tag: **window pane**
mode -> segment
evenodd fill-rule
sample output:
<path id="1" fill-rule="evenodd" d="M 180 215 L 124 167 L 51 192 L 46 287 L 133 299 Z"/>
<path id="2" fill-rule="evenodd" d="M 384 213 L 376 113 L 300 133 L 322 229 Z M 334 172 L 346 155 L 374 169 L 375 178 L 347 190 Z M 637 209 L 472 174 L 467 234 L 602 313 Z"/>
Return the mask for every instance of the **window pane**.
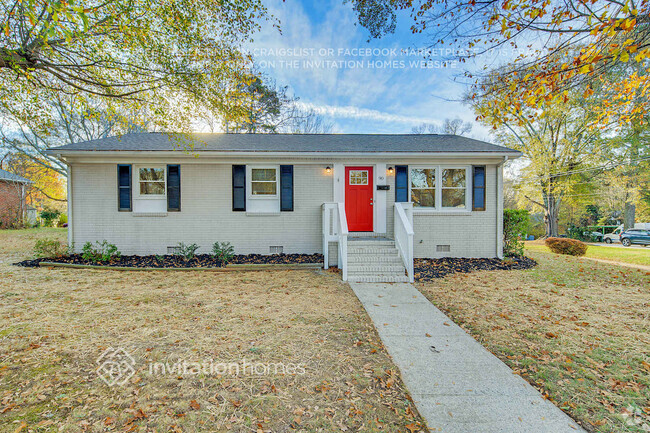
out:
<path id="1" fill-rule="evenodd" d="M 411 199 L 413 206 L 418 207 L 435 207 L 435 189 L 411 189 Z"/>
<path id="2" fill-rule="evenodd" d="M 442 207 L 465 208 L 465 189 L 442 189 Z"/>
<path id="3" fill-rule="evenodd" d="M 140 195 L 164 195 L 165 189 L 165 182 L 140 182 Z"/>
<path id="4" fill-rule="evenodd" d="M 276 169 L 252 169 L 252 181 L 276 181 Z"/>
<path id="5" fill-rule="evenodd" d="M 413 188 L 431 188 L 435 187 L 435 169 L 410 169 L 411 187 Z"/>
<path id="6" fill-rule="evenodd" d="M 485 207 L 485 189 L 483 188 L 475 188 L 474 193 L 474 207 L 478 209 L 484 209 Z"/>
<path id="7" fill-rule="evenodd" d="M 473 185 L 476 187 L 484 187 L 485 185 L 485 167 L 479 166 L 475 167 L 474 168 L 474 172 Z"/>
<path id="8" fill-rule="evenodd" d="M 164 181 L 164 168 L 140 168 L 139 171 L 140 180 L 157 181 Z"/>
<path id="9" fill-rule="evenodd" d="M 252 182 L 252 195 L 275 195 L 276 191 L 277 183 L 275 182 Z"/>
<path id="10" fill-rule="evenodd" d="M 349 184 L 352 185 L 367 185 L 368 183 L 368 171 L 366 170 L 350 170 L 349 175 Z"/>
<path id="11" fill-rule="evenodd" d="M 466 169 L 442 169 L 442 187 L 465 187 L 466 183 Z"/>

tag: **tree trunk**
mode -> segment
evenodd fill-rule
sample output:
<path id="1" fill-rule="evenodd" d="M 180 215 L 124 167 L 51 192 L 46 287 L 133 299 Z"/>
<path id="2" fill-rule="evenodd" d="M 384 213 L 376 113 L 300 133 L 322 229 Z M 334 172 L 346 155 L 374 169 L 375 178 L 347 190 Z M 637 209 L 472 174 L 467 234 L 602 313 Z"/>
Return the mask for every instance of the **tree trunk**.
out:
<path id="1" fill-rule="evenodd" d="M 635 204 L 630 202 L 626 202 L 625 204 L 624 217 L 624 229 L 628 230 L 626 229 L 634 228 L 635 222 Z"/>
<path id="2" fill-rule="evenodd" d="M 558 227 L 559 217 L 559 201 L 556 197 L 552 196 L 547 196 L 545 201 L 546 203 L 546 207 L 544 210 L 544 219 L 546 230 L 546 237 L 557 237 L 559 229 Z"/>

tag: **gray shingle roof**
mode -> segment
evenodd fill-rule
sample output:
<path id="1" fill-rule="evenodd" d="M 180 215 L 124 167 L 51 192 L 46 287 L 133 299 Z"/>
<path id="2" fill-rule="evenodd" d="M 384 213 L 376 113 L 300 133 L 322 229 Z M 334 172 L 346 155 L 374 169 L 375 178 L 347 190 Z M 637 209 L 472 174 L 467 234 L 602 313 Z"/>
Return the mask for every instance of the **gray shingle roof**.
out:
<path id="1" fill-rule="evenodd" d="M 385 134 L 212 134 L 199 133 L 191 135 L 196 139 L 193 151 L 251 152 L 291 152 L 358 153 L 399 152 L 413 153 L 428 152 L 445 152 L 502 153 L 519 154 L 516 150 L 465 137 L 452 135 L 414 134 L 397 135 Z M 178 134 L 152 133 L 133 133 L 124 135 L 71 144 L 49 149 L 51 154 L 60 151 L 163 151 L 182 150 L 186 148 L 185 143 L 194 141 L 185 136 Z"/>
<path id="2" fill-rule="evenodd" d="M 28 179 L 25 178 L 7 171 L 0 169 L 0 180 L 8 181 L 12 182 L 21 183 L 34 183 Z"/>

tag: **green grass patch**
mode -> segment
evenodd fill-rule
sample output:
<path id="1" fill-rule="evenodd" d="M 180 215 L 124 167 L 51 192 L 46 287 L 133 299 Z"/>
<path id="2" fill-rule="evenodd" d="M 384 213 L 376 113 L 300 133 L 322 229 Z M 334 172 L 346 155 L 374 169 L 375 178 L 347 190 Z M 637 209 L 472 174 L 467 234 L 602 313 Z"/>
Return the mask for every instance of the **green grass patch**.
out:
<path id="1" fill-rule="evenodd" d="M 586 255 L 583 257 L 608 260 L 632 264 L 650 266 L 650 246 L 642 249 L 636 248 L 624 248 L 589 245 Z M 546 246 L 540 243 L 534 242 L 525 242 L 525 251 L 542 252 L 552 254 Z"/>

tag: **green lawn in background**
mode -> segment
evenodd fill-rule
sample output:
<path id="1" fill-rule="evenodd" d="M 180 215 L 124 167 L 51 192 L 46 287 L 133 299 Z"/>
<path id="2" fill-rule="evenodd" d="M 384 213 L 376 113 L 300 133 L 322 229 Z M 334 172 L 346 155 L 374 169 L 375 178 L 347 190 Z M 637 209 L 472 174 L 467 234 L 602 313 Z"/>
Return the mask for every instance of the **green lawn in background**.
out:
<path id="1" fill-rule="evenodd" d="M 626 263 L 650 266 L 650 247 L 642 248 L 634 248 L 612 247 L 589 245 L 585 257 L 590 258 L 609 260 Z M 540 241 L 527 242 L 524 243 L 527 251 L 551 253 L 549 249 Z"/>

